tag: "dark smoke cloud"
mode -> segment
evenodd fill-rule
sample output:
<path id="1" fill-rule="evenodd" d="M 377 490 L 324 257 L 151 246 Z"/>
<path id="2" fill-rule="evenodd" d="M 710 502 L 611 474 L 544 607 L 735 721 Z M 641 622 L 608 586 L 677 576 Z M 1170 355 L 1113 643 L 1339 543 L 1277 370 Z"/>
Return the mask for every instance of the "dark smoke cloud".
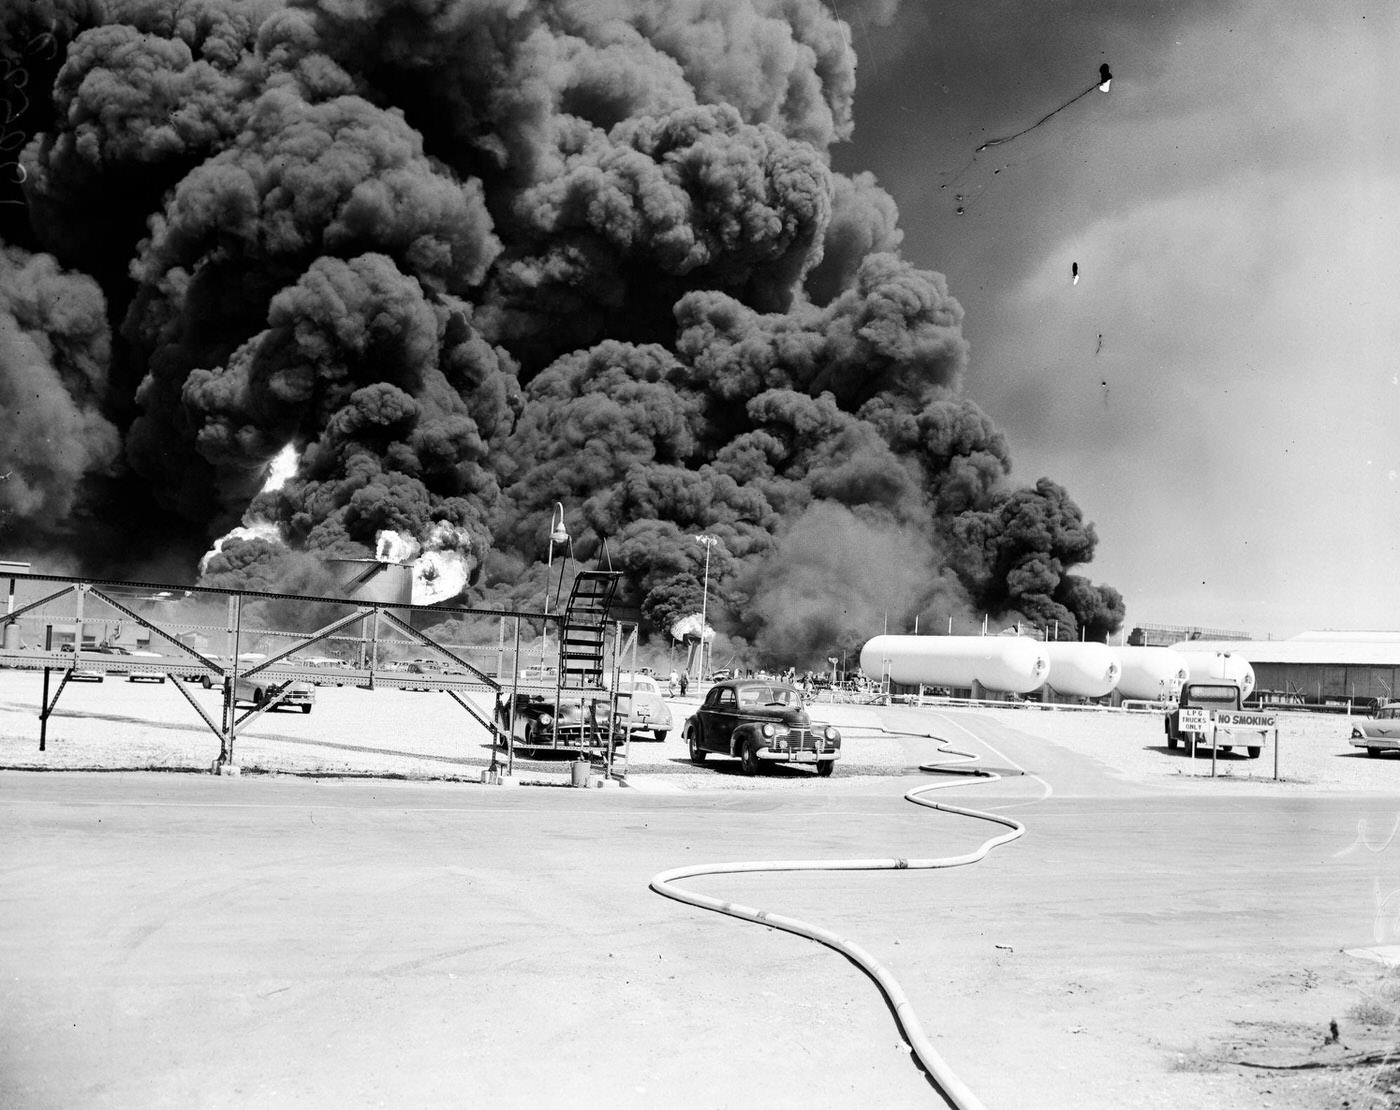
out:
<path id="1" fill-rule="evenodd" d="M 556 551 L 555 581 L 598 559 L 624 571 L 623 599 L 661 636 L 709 585 L 711 623 L 752 662 L 812 664 L 884 626 L 987 609 L 1100 635 L 1122 619 L 1121 597 L 1070 572 L 1091 559 L 1097 538 L 1058 485 L 1014 488 L 1005 439 L 960 391 L 970 366 L 960 307 L 941 275 L 903 260 L 897 206 L 868 173 L 833 173 L 828 150 L 850 135 L 856 66 L 847 26 L 820 0 L 467 1 L 431 6 L 403 0 L 96 0 L 43 8 L 41 31 L 7 14 L 8 45 L 45 76 L 23 156 L 23 220 L 0 272 L 0 397 L 37 406 L 74 447 L 61 454 L 34 437 L 8 441 L 7 538 L 46 537 L 54 554 L 139 568 L 156 534 L 172 552 L 201 548 L 239 522 L 258 526 L 259 538 L 230 539 L 205 568 L 207 582 L 325 592 L 327 558 L 370 556 L 382 531 L 457 551 L 472 567 L 471 601 L 538 608 L 546 590 L 546 535 L 561 503 L 571 541 Z M 295 450 L 295 474 L 278 489 L 263 489 L 274 457 Z M 887 21 L 892 2 L 853 3 L 843 13 Z"/>
<path id="2" fill-rule="evenodd" d="M 120 453 L 120 433 L 99 411 L 110 354 L 110 339 L 101 291 L 91 278 L 62 271 L 51 257 L 11 249 L 0 252 L 0 424 L 0 532 L 21 543 L 61 536 L 71 528 L 73 515 L 91 510 L 82 500 L 82 481 L 88 474 L 101 475 L 112 469 Z"/>

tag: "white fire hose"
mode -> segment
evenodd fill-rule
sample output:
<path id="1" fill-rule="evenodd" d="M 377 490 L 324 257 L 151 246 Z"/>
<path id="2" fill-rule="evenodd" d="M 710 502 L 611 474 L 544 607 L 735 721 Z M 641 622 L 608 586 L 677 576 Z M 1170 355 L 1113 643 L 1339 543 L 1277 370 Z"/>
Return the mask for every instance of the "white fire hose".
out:
<path id="1" fill-rule="evenodd" d="M 979 862 L 994 848 L 1021 837 L 1026 827 L 1009 817 L 928 800 L 921 795 L 943 788 L 964 785 L 963 781 L 951 780 L 917 787 L 904 794 L 905 799 L 916 804 L 1005 826 L 1011 831 L 986 839 L 976 850 L 960 855 L 935 858 L 898 858 L 746 861 L 695 865 L 663 871 L 651 879 L 650 886 L 656 893 L 688 904 L 779 929 L 817 941 L 847 956 L 873 979 L 885 995 L 913 1053 L 950 1105 L 960 1110 L 985 1110 L 984 1105 L 950 1068 L 930 1042 L 906 994 L 889 971 L 864 949 L 831 931 L 798 919 L 688 891 L 672 885 L 681 880 L 704 875 L 786 871 L 889 870 L 949 868 Z M 948 772 L 993 780 L 1002 776 L 987 770 L 957 768 L 956 764 L 921 764 L 919 771 Z M 959 763 L 976 762 L 977 755 L 945 747 L 944 753 L 961 757 Z"/>

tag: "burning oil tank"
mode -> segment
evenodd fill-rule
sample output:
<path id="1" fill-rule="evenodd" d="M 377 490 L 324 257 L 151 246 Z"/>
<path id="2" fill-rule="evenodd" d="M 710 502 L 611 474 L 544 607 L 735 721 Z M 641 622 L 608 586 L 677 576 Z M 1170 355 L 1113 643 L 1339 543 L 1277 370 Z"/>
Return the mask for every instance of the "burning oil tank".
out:
<path id="1" fill-rule="evenodd" d="M 1185 659 L 1171 648 L 1118 646 L 1109 648 L 1120 664 L 1120 675 L 1116 691 L 1125 699 L 1150 700 L 1168 700 L 1176 697 L 1181 685 L 1188 679 L 1190 673 Z"/>
<path id="2" fill-rule="evenodd" d="M 1050 664 L 1048 685 L 1059 694 L 1071 697 L 1098 698 L 1108 694 L 1119 684 L 1122 666 L 1108 645 L 1095 642 L 1048 642 L 1043 645 L 1047 652 Z"/>
<path id="3" fill-rule="evenodd" d="M 329 565 L 338 578 L 344 596 L 351 600 L 408 606 L 412 601 L 413 571 L 412 565 L 373 559 L 345 559 L 328 559 Z"/>
<path id="4" fill-rule="evenodd" d="M 992 692 L 1028 693 L 1041 687 L 1051 668 L 1044 644 L 1020 636 L 931 636 L 881 635 L 871 639 L 862 648 L 860 660 L 863 673 L 877 680 L 887 671 L 893 682 L 908 685 L 930 685 L 964 689 L 977 685 Z"/>
<path id="5" fill-rule="evenodd" d="M 1249 698 L 1255 686 L 1255 675 L 1251 664 L 1240 656 L 1229 652 L 1201 652 L 1187 650 L 1183 644 L 1173 648 L 1186 662 L 1191 682 L 1204 682 L 1219 680 L 1239 683 L 1242 698 Z"/>

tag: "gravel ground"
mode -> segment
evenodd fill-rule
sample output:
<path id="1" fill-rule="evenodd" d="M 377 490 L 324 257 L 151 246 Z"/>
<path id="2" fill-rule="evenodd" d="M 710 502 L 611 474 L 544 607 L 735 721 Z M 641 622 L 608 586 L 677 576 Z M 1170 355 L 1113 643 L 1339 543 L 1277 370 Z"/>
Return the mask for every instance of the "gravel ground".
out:
<path id="1" fill-rule="evenodd" d="M 938 759 L 937 736 L 957 744 L 959 719 L 968 713 L 1097 762 L 1106 774 L 1141 786 L 1213 790 L 1400 791 L 1400 757 L 1370 759 L 1346 743 L 1351 723 L 1343 716 L 1280 714 L 1277 783 L 1272 737 L 1259 760 L 1246 759 L 1241 749 L 1218 758 L 1213 783 L 1208 750 L 1192 761 L 1180 750 L 1166 749 L 1159 715 L 1105 710 L 1050 710 L 1034 706 L 996 708 L 890 707 L 818 703 L 812 716 L 843 729 L 844 751 L 836 776 L 821 783 L 821 790 L 865 790 L 877 779 L 912 778 L 921 762 Z M 251 772 L 478 780 L 493 756 L 487 731 L 447 694 L 321 686 L 313 713 L 268 712 L 238 736 L 237 764 Z M 219 741 L 171 682 L 141 685 L 110 676 L 104 683 L 69 683 L 49 721 L 46 751 L 38 751 L 42 677 L 36 672 L 0 671 L 0 768 L 208 770 L 219 754 Z M 687 759 L 681 725 L 698 703 L 692 698 L 669 700 L 675 725 L 664 742 L 639 737 L 629 746 L 629 782 L 638 788 L 660 790 L 811 790 L 819 782 L 809 769 L 781 767 L 751 780 L 738 775 L 736 761 L 712 759 L 699 768 Z M 516 762 L 516 782 L 561 782 L 569 777 L 567 756 Z M 220 712 L 219 692 L 188 683 L 183 689 L 214 719 Z"/>

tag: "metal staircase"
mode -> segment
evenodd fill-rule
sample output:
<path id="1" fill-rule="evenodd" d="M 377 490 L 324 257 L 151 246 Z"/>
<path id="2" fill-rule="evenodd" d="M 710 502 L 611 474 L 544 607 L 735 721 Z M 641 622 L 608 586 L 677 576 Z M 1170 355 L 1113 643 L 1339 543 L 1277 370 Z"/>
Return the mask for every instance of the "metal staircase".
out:
<path id="1" fill-rule="evenodd" d="M 604 674 L 607 622 L 621 572 L 592 570 L 579 572 L 573 584 L 560 629 L 559 686 L 561 692 L 589 692 L 606 688 Z"/>

